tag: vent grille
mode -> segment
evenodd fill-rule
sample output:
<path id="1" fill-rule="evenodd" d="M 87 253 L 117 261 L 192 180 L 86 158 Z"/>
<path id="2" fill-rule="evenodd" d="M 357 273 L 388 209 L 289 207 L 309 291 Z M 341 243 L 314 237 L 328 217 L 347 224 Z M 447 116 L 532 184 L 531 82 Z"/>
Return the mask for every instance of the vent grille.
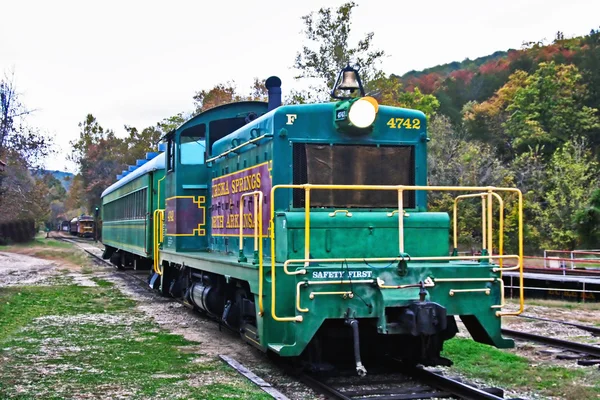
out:
<path id="1" fill-rule="evenodd" d="M 294 143 L 293 148 L 293 184 L 337 184 L 360 185 L 415 185 L 415 176 L 414 146 L 338 145 L 329 145 Z M 311 193 L 311 207 L 325 207 L 338 208 L 342 207 L 365 208 L 397 208 L 397 193 L 392 191 L 358 191 L 336 190 L 319 190 Z M 293 207 L 298 208 L 303 208 L 305 204 L 304 191 L 296 188 L 293 192 Z M 404 204 L 406 208 L 415 208 L 415 191 L 404 192 Z"/>

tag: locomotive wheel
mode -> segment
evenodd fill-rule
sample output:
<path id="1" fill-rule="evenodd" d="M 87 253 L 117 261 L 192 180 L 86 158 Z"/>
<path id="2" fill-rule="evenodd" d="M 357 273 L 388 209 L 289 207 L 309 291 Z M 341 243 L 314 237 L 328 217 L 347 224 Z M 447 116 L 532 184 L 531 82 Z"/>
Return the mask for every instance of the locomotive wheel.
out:
<path id="1" fill-rule="evenodd" d="M 124 254 L 117 252 L 116 252 L 111 255 L 110 260 L 110 261 L 117 269 L 122 270 L 124 269 L 123 264 L 124 258 Z"/>

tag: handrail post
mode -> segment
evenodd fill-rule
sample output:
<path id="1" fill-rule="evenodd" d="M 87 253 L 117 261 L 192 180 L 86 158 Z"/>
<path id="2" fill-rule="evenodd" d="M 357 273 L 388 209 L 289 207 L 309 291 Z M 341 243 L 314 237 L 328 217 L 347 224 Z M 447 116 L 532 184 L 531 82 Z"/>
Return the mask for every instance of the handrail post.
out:
<path id="1" fill-rule="evenodd" d="M 263 254 L 263 238 L 262 234 L 263 228 L 262 221 L 263 223 L 263 192 L 261 191 L 258 195 L 259 199 L 258 214 L 258 224 L 255 220 L 255 225 L 258 225 L 259 232 L 260 238 L 258 245 L 259 246 L 258 251 L 259 273 L 259 316 L 264 316 L 263 293 L 263 277 L 264 273 Z"/>
<path id="2" fill-rule="evenodd" d="M 399 251 L 400 255 L 404 255 L 404 230 L 403 199 L 403 189 L 398 189 L 398 211 L 399 233 Z"/>
<path id="3" fill-rule="evenodd" d="M 305 258 L 307 261 L 310 257 L 310 192 L 310 186 L 306 185 L 305 188 Z M 309 262 L 305 262 L 305 267 L 309 266 Z"/>
<path id="4" fill-rule="evenodd" d="M 160 232 L 160 242 L 163 243 L 164 241 L 164 210 L 160 210 L 160 228 L 159 226 Z"/>
<path id="5" fill-rule="evenodd" d="M 160 243 L 164 243 L 164 210 L 156 209 L 153 215 L 153 240 L 153 255 L 154 253 L 153 268 L 154 272 L 162 276 L 162 270 L 160 269 L 159 256 L 160 253 L 159 248 Z"/>
<path id="6" fill-rule="evenodd" d="M 254 240 L 253 255 L 253 262 L 254 264 L 258 263 L 259 253 L 259 238 L 262 234 L 262 231 L 259 235 L 259 228 L 256 222 L 259 207 L 262 207 L 263 194 L 259 191 L 250 192 L 242 194 L 240 198 L 239 217 L 239 251 L 238 262 L 248 262 L 243 252 L 243 237 L 244 221 L 243 217 L 244 199 L 246 197 L 252 196 L 253 208 L 253 212 L 252 216 L 254 222 L 253 231 Z M 261 221 L 261 228 L 262 226 L 262 219 Z"/>
<path id="7" fill-rule="evenodd" d="M 487 244 L 486 235 L 487 222 L 486 221 L 486 202 L 485 195 L 481 195 L 482 203 L 482 241 L 481 245 L 482 249 L 482 254 L 484 249 Z"/>
<path id="8" fill-rule="evenodd" d="M 244 202 L 244 198 L 246 194 L 242 194 L 240 198 L 239 215 L 239 245 L 238 262 L 247 262 L 247 259 L 244 254 L 243 247 L 243 214 Z"/>
<path id="9" fill-rule="evenodd" d="M 454 246 L 453 251 L 453 255 L 456 251 L 457 256 L 458 254 L 458 222 L 457 224 L 458 218 L 458 201 L 460 196 L 459 196 L 454 199 L 453 212 L 453 242 Z"/>
<path id="10" fill-rule="evenodd" d="M 489 190 L 487 196 L 487 202 L 488 224 L 488 232 L 487 236 L 488 242 L 488 253 L 490 256 L 493 255 L 493 220 L 492 197 L 492 192 L 493 191 Z"/>
<path id="11" fill-rule="evenodd" d="M 256 264 L 258 261 L 259 254 L 258 247 L 259 237 L 262 233 L 261 231 L 259 235 L 257 219 L 258 210 L 259 192 L 254 192 L 253 198 L 254 214 L 253 212 L 254 238 L 254 258 L 253 262 Z"/>
<path id="12" fill-rule="evenodd" d="M 504 233 L 504 202 L 501 196 L 493 191 L 492 195 L 498 200 L 499 206 L 499 240 L 498 238 L 499 246 L 499 255 L 502 256 L 503 254 L 503 245 L 504 239 L 503 241 Z M 501 256 L 499 259 L 499 265 L 500 269 L 504 268 L 503 267 L 503 259 Z M 500 271 L 500 277 L 502 277 L 502 269 Z"/>

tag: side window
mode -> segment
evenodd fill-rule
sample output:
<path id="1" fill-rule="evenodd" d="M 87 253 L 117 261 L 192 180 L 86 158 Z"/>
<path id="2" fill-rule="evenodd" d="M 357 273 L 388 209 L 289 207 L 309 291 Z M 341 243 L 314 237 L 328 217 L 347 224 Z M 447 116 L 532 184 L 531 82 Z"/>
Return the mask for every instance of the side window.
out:
<path id="1" fill-rule="evenodd" d="M 206 125 L 202 124 L 185 130 L 180 136 L 180 158 L 181 164 L 190 165 L 195 165 L 204 164 L 206 151 Z"/>
<path id="2" fill-rule="evenodd" d="M 174 157 L 174 148 L 175 148 L 174 144 L 173 135 L 169 138 L 167 145 L 167 170 L 169 171 L 173 171 L 174 169 L 175 162 Z"/>

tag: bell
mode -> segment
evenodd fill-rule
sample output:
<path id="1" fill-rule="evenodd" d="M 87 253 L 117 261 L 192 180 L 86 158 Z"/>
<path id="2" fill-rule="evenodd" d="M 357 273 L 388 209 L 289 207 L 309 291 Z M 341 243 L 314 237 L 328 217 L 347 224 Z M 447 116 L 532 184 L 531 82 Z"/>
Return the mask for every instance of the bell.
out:
<path id="1" fill-rule="evenodd" d="M 362 85 L 358 70 L 352 67 L 348 64 L 345 68 L 342 69 L 338 75 L 337 79 L 330 94 L 334 98 L 344 100 L 352 98 L 353 96 L 348 94 L 353 92 L 359 88 L 361 96 L 365 96 L 364 89 Z M 349 93 L 345 95 L 341 95 L 336 93 L 338 91 L 348 91 Z"/>
<path id="2" fill-rule="evenodd" d="M 347 90 L 351 92 L 360 88 L 357 78 L 357 71 L 350 67 L 346 67 L 343 71 L 343 75 L 342 82 L 338 85 L 337 90 Z"/>

